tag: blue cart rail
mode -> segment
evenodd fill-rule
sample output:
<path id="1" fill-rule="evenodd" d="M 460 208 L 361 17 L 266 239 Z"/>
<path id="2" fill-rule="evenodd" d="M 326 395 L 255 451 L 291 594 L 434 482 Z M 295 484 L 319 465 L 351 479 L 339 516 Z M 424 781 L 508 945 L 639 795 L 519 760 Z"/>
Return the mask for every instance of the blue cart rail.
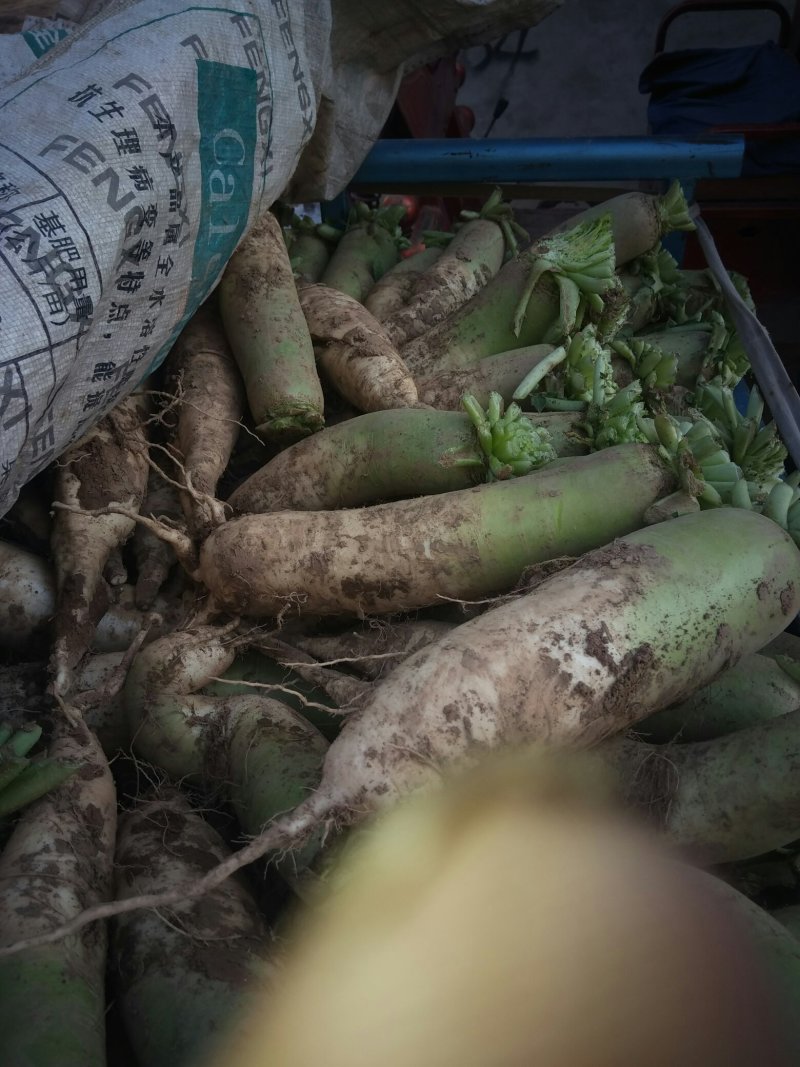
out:
<path id="1" fill-rule="evenodd" d="M 684 185 L 708 178 L 740 178 L 746 141 L 739 135 L 721 135 L 692 139 L 634 137 L 490 139 L 414 139 L 380 140 L 374 145 L 351 182 L 351 189 L 394 190 L 413 186 L 496 183 L 500 184 L 561 181 L 681 180 Z"/>

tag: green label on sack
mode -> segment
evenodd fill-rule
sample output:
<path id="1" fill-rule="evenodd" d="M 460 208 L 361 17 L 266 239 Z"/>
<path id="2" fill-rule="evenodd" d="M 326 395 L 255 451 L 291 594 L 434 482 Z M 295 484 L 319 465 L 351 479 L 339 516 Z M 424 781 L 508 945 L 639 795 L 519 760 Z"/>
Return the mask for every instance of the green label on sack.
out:
<path id="1" fill-rule="evenodd" d="M 183 328 L 210 291 L 234 250 L 246 227 L 253 193 L 257 136 L 257 76 L 252 69 L 197 59 L 197 106 L 199 133 L 200 186 L 198 227 L 193 256 L 191 280 L 183 317 L 148 369 L 148 374 L 161 364 Z"/>
<path id="2" fill-rule="evenodd" d="M 246 226 L 251 204 L 255 167 L 257 96 L 257 78 L 254 70 L 198 59 L 198 119 L 200 132 L 201 196 L 200 215 L 194 253 L 189 304 L 197 307 L 233 252 Z"/>
<path id="3" fill-rule="evenodd" d="M 37 59 L 51 49 L 70 33 L 67 29 L 55 27 L 44 29 L 22 31 L 22 36 Z"/>

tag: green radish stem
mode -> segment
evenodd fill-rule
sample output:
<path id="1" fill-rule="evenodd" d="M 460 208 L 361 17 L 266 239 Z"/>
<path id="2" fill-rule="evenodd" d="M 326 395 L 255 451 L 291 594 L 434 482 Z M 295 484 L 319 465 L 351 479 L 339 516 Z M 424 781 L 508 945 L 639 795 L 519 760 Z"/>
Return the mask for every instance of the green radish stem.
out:
<path id="1" fill-rule="evenodd" d="M 62 760 L 39 759 L 26 764 L 10 783 L 7 783 L 0 794 L 0 817 L 6 816 L 23 808 L 56 788 L 81 769 L 82 764 L 75 761 L 69 762 Z"/>
<path id="2" fill-rule="evenodd" d="M 428 377 L 416 379 L 420 401 L 438 409 L 449 410 L 461 410 L 461 398 L 466 393 L 471 393 L 479 403 L 485 406 L 491 392 L 498 392 L 507 404 L 515 399 L 514 395 L 525 376 L 554 351 L 553 345 L 533 345 L 490 356 L 475 365 L 461 370 L 446 370 Z"/>
<path id="3" fill-rule="evenodd" d="M 487 480 L 500 480 L 523 475 L 555 459 L 556 455 L 546 431 L 534 425 L 533 421 L 525 417 L 518 405 L 512 403 L 506 411 L 500 394 L 491 392 L 486 412 L 469 393 L 463 397 L 462 402 L 475 428 L 479 445 L 484 457 Z"/>
<path id="4" fill-rule="evenodd" d="M 695 407 L 711 421 L 734 462 L 741 466 L 743 477 L 750 483 L 756 483 L 760 491 L 766 494 L 783 474 L 788 451 L 777 436 L 777 428 L 773 422 L 762 426 L 764 404 L 756 387 L 750 391 L 746 413 L 742 415 L 738 410 L 731 390 L 717 381 L 699 383 L 695 392 Z"/>
<path id="5" fill-rule="evenodd" d="M 624 445 L 584 457 L 560 459 L 526 476 L 432 497 L 393 502 L 352 510 L 306 512 L 288 511 L 239 517 L 216 529 L 202 545 L 196 577 L 207 585 L 220 609 L 257 617 L 274 616 L 286 610 L 327 614 L 400 612 L 437 603 L 442 598 L 474 599 L 509 590 L 526 566 L 559 556 L 577 555 L 640 526 L 645 508 L 676 487 L 674 477 L 649 445 Z"/>
<path id="6" fill-rule="evenodd" d="M 528 397 L 545 377 L 549 374 L 567 358 L 567 349 L 563 346 L 559 346 L 551 351 L 533 367 L 525 376 L 514 391 L 513 396 L 514 401 L 521 401 Z"/>
<path id="7" fill-rule="evenodd" d="M 741 355 L 738 340 L 726 331 L 720 332 L 711 322 L 701 322 L 641 333 L 636 338 L 637 344 L 650 345 L 676 360 L 676 384 L 686 389 L 693 390 L 699 381 L 722 375 L 728 385 L 735 385 L 747 369 L 746 358 Z"/>
<path id="8" fill-rule="evenodd" d="M 340 239 L 319 281 L 327 287 L 338 290 L 362 304 L 377 281 L 398 261 L 400 233 L 399 223 L 406 211 L 401 205 L 381 209 L 347 229 Z"/>
<path id="9" fill-rule="evenodd" d="M 275 978 L 267 953 L 268 937 L 253 896 L 243 880 L 233 878 L 213 891 L 202 903 L 190 901 L 171 909 L 169 918 L 151 910 L 120 917 L 115 925 L 110 947 L 111 967 L 119 1010 L 138 1062 L 149 1067 L 192 1067 L 211 1054 L 219 1052 L 264 982 Z M 231 854 L 223 841 L 177 791 L 167 790 L 156 798 L 138 797 L 136 808 L 121 815 L 116 858 L 117 898 L 123 900 L 158 887 L 190 882 Z"/>
<path id="10" fill-rule="evenodd" d="M 608 400 L 605 394 L 605 382 L 602 376 L 604 360 L 598 360 L 595 370 L 595 398 L 588 406 L 586 415 L 578 427 L 584 432 L 590 449 L 597 450 L 624 443 L 646 442 L 647 438 L 641 428 L 641 419 L 644 413 L 644 405 L 641 399 L 641 387 L 638 380 L 619 390 Z"/>
<path id="11" fill-rule="evenodd" d="M 364 302 L 365 307 L 377 321 L 384 323 L 406 304 L 421 276 L 438 260 L 442 253 L 442 248 L 435 246 L 426 248 L 414 254 L 401 259 L 385 273 L 370 291 Z"/>
<path id="12" fill-rule="evenodd" d="M 575 333 L 560 355 L 558 348 L 545 361 L 545 368 L 540 375 L 540 368 L 535 368 L 527 382 L 522 382 L 517 391 L 518 396 L 529 395 L 537 385 L 542 385 L 542 389 L 532 400 L 535 405 L 547 409 L 552 401 L 558 402 L 565 400 L 598 405 L 609 402 L 617 391 L 608 350 L 599 342 L 595 325 L 589 325 Z"/>
<path id="13" fill-rule="evenodd" d="M 328 510 L 459 490 L 487 480 L 492 460 L 501 467 L 505 461 L 501 427 L 488 437 L 491 459 L 481 450 L 472 418 L 467 413 L 407 408 L 375 412 L 358 416 L 283 450 L 233 492 L 227 502 L 238 513 L 290 510 Z M 525 426 L 532 430 L 525 438 L 541 442 L 528 469 L 556 458 L 548 444 L 555 450 L 565 434 L 557 434 L 557 441 L 550 441 L 547 416 L 523 416 Z"/>
<path id="14" fill-rule="evenodd" d="M 36 938 L 73 919 L 81 910 L 108 900 L 111 894 L 117 802 L 113 782 L 105 757 L 90 732 L 80 723 L 70 730 L 61 722 L 50 748 L 51 758 L 84 764 L 84 772 L 72 776 L 23 812 L 0 858 L 0 945 L 5 946 L 23 937 Z M 105 1014 L 106 929 L 101 924 L 84 933 L 0 959 L 0 1062 L 17 1067 L 56 1064 L 60 1067 L 106 1067 Z"/>
<path id="15" fill-rule="evenodd" d="M 383 327 L 354 299 L 324 285 L 318 284 L 300 288 L 300 302 L 313 340 L 319 343 L 317 351 L 320 365 L 341 395 L 357 409 L 364 412 L 403 407 L 413 407 L 419 403 L 416 386 L 404 362 L 390 341 Z"/>
<path id="16" fill-rule="evenodd" d="M 280 439 L 293 439 L 315 431 L 323 426 L 323 395 L 314 360 L 313 347 L 299 303 L 289 258 L 277 219 L 268 211 L 255 225 L 230 259 L 218 289 L 219 306 L 224 329 L 243 379 L 249 407 L 259 434 Z"/>
<path id="17" fill-rule="evenodd" d="M 610 343 L 611 350 L 626 361 L 627 366 L 621 373 L 619 360 L 612 359 L 615 379 L 619 384 L 624 385 L 630 380 L 638 380 L 647 392 L 668 390 L 677 383 L 678 363 L 676 355 L 671 352 L 665 352 L 656 344 L 640 338 L 618 339 Z"/>
<path id="18" fill-rule="evenodd" d="M 415 288 L 406 304 L 386 322 L 387 332 L 394 343 L 400 346 L 426 332 L 465 303 L 497 274 L 508 252 L 515 253 L 517 249 L 516 233 L 528 236 L 514 223 L 510 205 L 503 203 L 501 190 L 495 190 L 480 212 L 462 212 L 463 223 L 456 231 L 448 247 L 431 267 L 417 280 Z"/>
<path id="19" fill-rule="evenodd" d="M 741 503 L 736 497 L 737 488 L 742 484 L 741 469 L 731 462 L 727 452 L 721 446 L 713 426 L 706 420 L 678 420 L 666 414 L 657 414 L 654 419 L 638 418 L 638 424 L 645 437 L 658 447 L 659 453 L 672 468 L 680 485 L 681 492 L 697 499 L 701 506 L 709 507 L 730 506 L 751 507 L 749 500 Z"/>
<path id="20" fill-rule="evenodd" d="M 83 765 L 74 760 L 57 760 L 49 758 L 26 758 L 41 737 L 42 731 L 38 725 L 17 730 L 5 729 L 4 734 L 8 733 L 0 752 L 0 818 L 21 809 L 62 783 Z"/>

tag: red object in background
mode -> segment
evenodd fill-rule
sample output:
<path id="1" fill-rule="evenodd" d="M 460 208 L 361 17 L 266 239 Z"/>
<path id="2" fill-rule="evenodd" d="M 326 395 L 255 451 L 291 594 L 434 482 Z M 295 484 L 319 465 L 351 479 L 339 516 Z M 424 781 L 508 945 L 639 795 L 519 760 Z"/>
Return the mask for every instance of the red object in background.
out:
<path id="1" fill-rule="evenodd" d="M 401 205 L 405 207 L 406 211 L 405 219 L 413 223 L 417 217 L 419 210 L 419 198 L 415 196 L 406 194 L 387 194 L 380 197 L 381 206 L 386 207 L 396 205 Z"/>
<path id="2" fill-rule="evenodd" d="M 454 55 L 423 66 L 405 76 L 400 86 L 394 108 L 382 132 L 383 138 L 456 138 L 469 137 L 475 125 L 475 117 L 471 108 L 456 104 L 457 93 L 466 78 L 466 67 Z M 416 201 L 416 212 L 406 217 L 413 223 L 410 236 L 413 245 L 418 243 L 423 229 L 449 230 L 463 208 L 479 208 L 481 203 L 454 197 L 445 198 L 429 196 L 411 198 Z M 397 199 L 382 198 L 382 202 L 401 202 L 401 196 L 398 190 Z"/>
<path id="3" fill-rule="evenodd" d="M 469 136 L 474 128 L 476 120 L 475 115 L 472 109 L 464 105 L 458 105 L 454 108 L 453 115 L 453 121 L 459 130 L 459 136 L 465 137 Z"/>
<path id="4" fill-rule="evenodd" d="M 464 79 L 465 73 L 463 65 L 458 63 L 454 57 L 446 57 L 436 62 L 425 65 L 411 72 L 402 79 L 395 104 L 407 128 L 407 136 L 418 138 L 436 138 L 460 136 L 453 122 L 453 115 L 457 92 Z"/>

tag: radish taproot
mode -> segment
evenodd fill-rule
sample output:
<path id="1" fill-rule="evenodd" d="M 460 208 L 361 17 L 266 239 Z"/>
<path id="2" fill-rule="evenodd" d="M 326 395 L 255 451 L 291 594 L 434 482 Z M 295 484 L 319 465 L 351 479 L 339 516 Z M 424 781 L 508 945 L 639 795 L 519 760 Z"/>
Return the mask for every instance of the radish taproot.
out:
<path id="1" fill-rule="evenodd" d="M 339 393 L 358 410 L 366 412 L 388 408 L 415 406 L 419 403 L 416 386 L 404 362 L 391 342 L 383 327 L 352 297 L 320 284 L 301 287 L 299 291 L 300 302 L 321 366 Z"/>
<path id="2" fill-rule="evenodd" d="M 174 432 L 174 441 L 188 491 L 181 494 L 181 501 L 190 529 L 198 536 L 206 535 L 213 523 L 207 500 L 215 496 L 218 482 L 227 466 L 239 435 L 245 400 L 242 379 L 216 312 L 205 304 L 190 320 L 167 358 L 165 369 L 165 389 L 176 397 L 177 423 Z"/>
<path id="3" fill-rule="evenodd" d="M 141 398 L 134 393 L 109 412 L 87 436 L 74 444 L 57 464 L 52 542 L 57 591 L 54 643 L 51 660 L 54 693 L 62 697 L 70 688 L 73 670 L 90 646 L 95 627 L 110 604 L 108 587 L 103 577 L 103 570 L 111 552 L 126 541 L 135 528 L 135 520 L 118 512 L 94 515 L 85 512 L 113 503 L 137 512 L 146 492 L 148 476 L 147 444 Z"/>
<path id="4" fill-rule="evenodd" d="M 218 302 L 224 330 L 243 378 L 249 407 L 259 434 L 280 439 L 294 439 L 319 429 L 324 423 L 324 398 L 315 363 L 312 344 L 299 303 L 290 261 L 278 220 L 268 211 L 255 225 L 230 259 L 218 288 Z"/>

